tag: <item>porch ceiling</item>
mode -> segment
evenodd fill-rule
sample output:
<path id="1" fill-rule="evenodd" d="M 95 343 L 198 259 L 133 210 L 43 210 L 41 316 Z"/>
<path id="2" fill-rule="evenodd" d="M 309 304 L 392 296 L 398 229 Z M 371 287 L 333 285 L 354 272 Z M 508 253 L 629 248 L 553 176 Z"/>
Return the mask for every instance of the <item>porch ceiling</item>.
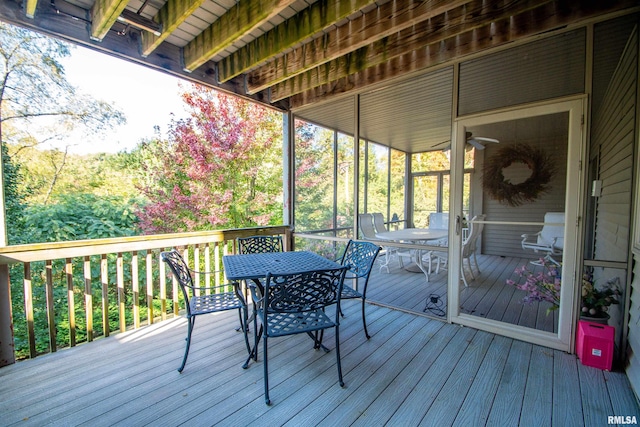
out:
<path id="1" fill-rule="evenodd" d="M 636 0 L 585 1 L 581 0 L 528 0 L 524 1 L 482 0 L 373 1 L 367 0 L 96 0 L 10 0 L 0 2 L 0 20 L 26 27 L 191 80 L 256 100 L 282 110 L 306 109 L 349 93 L 356 93 L 396 82 L 398 78 L 512 42 L 576 25 L 604 14 L 637 7 Z M 347 121 L 345 129 L 353 127 L 352 116 L 340 117 L 335 113 L 328 121 Z M 441 135 L 433 134 L 432 141 L 441 140 Z M 351 109 L 353 102 L 350 98 L 345 105 Z M 396 122 L 397 127 L 409 128 Z M 334 104 L 330 109 L 339 112 Z"/>

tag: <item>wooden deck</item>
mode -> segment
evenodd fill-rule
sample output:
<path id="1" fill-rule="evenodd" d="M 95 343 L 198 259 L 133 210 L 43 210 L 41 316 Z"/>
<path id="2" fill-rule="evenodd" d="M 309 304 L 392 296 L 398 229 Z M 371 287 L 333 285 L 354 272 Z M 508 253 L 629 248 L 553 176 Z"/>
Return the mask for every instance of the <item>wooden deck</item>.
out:
<path id="1" fill-rule="evenodd" d="M 603 371 L 584 366 L 572 355 L 373 304 L 367 307 L 371 340 L 365 340 L 359 313 L 359 301 L 347 301 L 341 332 L 341 346 L 345 388 L 338 386 L 334 352 L 313 351 L 306 335 L 272 339 L 270 349 L 271 408 L 264 404 L 262 358 L 245 371 L 240 367 L 246 355 L 242 335 L 234 330 L 238 320 L 235 312 L 198 318 L 190 358 L 182 375 L 176 371 L 182 356 L 186 326 L 185 318 L 178 318 L 137 330 L 0 368 L 0 412 L 3 426 L 83 425 L 94 426 L 256 425 L 325 426 L 419 425 L 502 426 L 598 426 L 607 425 L 608 416 L 635 416 L 640 420 L 640 410 L 624 373 Z M 326 337 L 326 344 L 333 348 L 333 333 Z"/>
<path id="2" fill-rule="evenodd" d="M 478 255 L 478 262 L 481 272 L 474 280 L 467 274 L 469 286 L 465 287 L 461 284 L 460 304 L 462 312 L 496 320 L 549 332 L 557 332 L 557 311 L 547 315 L 546 311 L 549 305 L 545 303 L 530 305 L 521 304 L 525 293 L 505 283 L 507 279 L 517 280 L 518 276 L 513 273 L 517 266 L 528 265 L 530 259 L 482 255 Z M 380 259 L 372 271 L 367 297 L 370 301 L 391 307 L 442 318 L 446 317 L 447 291 L 447 271 L 443 270 L 436 274 L 432 274 L 428 283 L 423 273 L 419 271 L 415 265 L 402 269 L 394 260 L 388 273 L 379 269 Z M 437 303 L 431 303 L 430 297 L 437 297 Z M 534 269 L 542 267 L 529 266 Z M 445 312 L 440 314 L 438 308 Z M 429 307 L 425 310 L 429 301 Z"/>

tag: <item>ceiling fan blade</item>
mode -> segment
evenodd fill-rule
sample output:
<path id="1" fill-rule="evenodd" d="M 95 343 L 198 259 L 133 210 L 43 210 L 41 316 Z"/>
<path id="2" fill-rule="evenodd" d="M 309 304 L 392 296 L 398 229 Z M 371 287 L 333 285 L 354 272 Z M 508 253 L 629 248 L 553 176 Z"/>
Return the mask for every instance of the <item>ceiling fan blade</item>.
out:
<path id="1" fill-rule="evenodd" d="M 446 141 L 440 142 L 436 144 L 431 147 L 433 149 L 447 149 L 450 145 L 450 141 L 448 140 Z"/>
<path id="2" fill-rule="evenodd" d="M 499 140 L 497 139 L 485 137 L 474 137 L 473 139 L 477 141 L 495 143 L 499 143 Z"/>
<path id="3" fill-rule="evenodd" d="M 472 139 L 467 140 L 467 143 L 471 145 L 478 150 L 483 150 L 486 148 L 474 138 Z"/>

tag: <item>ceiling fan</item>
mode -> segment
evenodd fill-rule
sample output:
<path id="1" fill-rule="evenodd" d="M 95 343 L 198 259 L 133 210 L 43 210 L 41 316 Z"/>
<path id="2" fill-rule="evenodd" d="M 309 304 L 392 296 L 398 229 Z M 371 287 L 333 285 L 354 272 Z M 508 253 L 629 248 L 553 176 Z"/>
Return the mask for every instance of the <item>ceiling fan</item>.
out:
<path id="1" fill-rule="evenodd" d="M 499 140 L 493 138 L 483 137 L 473 137 L 472 133 L 470 132 L 466 132 L 466 142 L 475 148 L 479 150 L 484 150 L 485 148 L 484 144 L 481 143 L 487 143 L 499 143 Z"/>
<path id="2" fill-rule="evenodd" d="M 499 143 L 499 140 L 493 138 L 483 137 L 474 137 L 471 132 L 466 132 L 466 141 L 469 145 L 468 149 L 472 147 L 478 150 L 484 150 L 485 148 L 484 143 Z M 432 149 L 440 149 L 447 150 L 450 146 L 450 141 L 446 141 L 436 144 Z"/>

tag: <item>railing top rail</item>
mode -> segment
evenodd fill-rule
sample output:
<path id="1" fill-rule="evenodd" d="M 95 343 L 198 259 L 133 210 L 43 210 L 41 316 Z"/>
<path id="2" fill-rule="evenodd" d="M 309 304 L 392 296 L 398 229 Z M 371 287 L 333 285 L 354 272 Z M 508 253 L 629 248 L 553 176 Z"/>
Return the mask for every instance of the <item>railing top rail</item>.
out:
<path id="1" fill-rule="evenodd" d="M 0 264 L 8 264 L 38 261 L 52 259 L 59 259 L 119 252 L 154 249 L 158 248 L 198 244 L 210 242 L 221 242 L 251 235 L 266 234 L 284 234 L 290 226 L 276 226 L 218 230 L 169 234 L 149 235 L 102 239 L 41 243 L 0 247 Z"/>

